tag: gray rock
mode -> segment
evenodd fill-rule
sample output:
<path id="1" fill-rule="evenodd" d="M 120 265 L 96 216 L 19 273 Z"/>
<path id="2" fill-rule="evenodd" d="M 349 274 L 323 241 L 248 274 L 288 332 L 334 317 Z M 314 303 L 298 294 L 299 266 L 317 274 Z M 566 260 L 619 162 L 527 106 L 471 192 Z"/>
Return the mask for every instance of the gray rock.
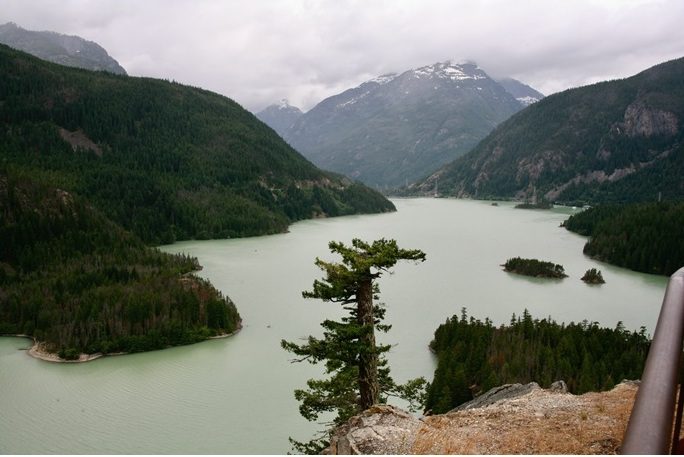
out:
<path id="1" fill-rule="evenodd" d="M 539 390 L 541 388 L 535 381 L 524 385 L 519 383 L 513 384 L 508 384 L 490 389 L 490 390 L 485 393 L 466 403 L 462 404 L 450 411 L 451 412 L 461 411 L 470 409 L 486 407 L 502 400 L 519 397 L 527 394 L 535 390 Z"/>
<path id="2" fill-rule="evenodd" d="M 377 405 L 352 418 L 333 432 L 330 447 L 322 453 L 327 454 L 338 455 L 381 454 L 408 454 L 415 440 L 416 433 L 423 422 L 401 409 L 387 405 Z"/>
<path id="3" fill-rule="evenodd" d="M 553 383 L 552 383 L 549 389 L 552 392 L 564 393 L 568 393 L 568 387 L 564 380 L 559 380 Z"/>
<path id="4" fill-rule="evenodd" d="M 674 113 L 659 109 L 651 108 L 641 101 L 636 101 L 628 106 L 624 115 L 624 124 L 625 132 L 629 137 L 642 136 L 646 137 L 657 136 L 672 136 L 678 134 L 678 121 L 677 117 Z"/>

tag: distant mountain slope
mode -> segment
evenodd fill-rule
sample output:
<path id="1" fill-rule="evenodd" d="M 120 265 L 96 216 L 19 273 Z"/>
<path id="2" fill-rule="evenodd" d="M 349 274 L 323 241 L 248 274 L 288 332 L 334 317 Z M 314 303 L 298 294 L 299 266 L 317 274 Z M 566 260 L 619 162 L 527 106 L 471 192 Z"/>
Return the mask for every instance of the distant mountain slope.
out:
<path id="1" fill-rule="evenodd" d="M 290 105 L 287 100 L 283 99 L 277 104 L 271 105 L 260 111 L 255 114 L 257 118 L 273 129 L 283 138 L 290 127 L 303 115 L 302 111 L 298 108 Z"/>
<path id="2" fill-rule="evenodd" d="M 516 98 L 519 102 L 525 106 L 527 106 L 544 98 L 544 95 L 527 85 L 517 80 L 510 78 L 498 79 L 497 82 L 503 86 L 505 90 Z"/>
<path id="3" fill-rule="evenodd" d="M 111 219 L 149 243 L 167 243 L 176 239 L 236 237 L 285 231 L 292 221 L 311 217 L 394 210 L 393 205 L 378 193 L 348 179 L 318 170 L 261 122 L 230 99 L 207 91 L 158 80 L 92 72 L 55 65 L 0 45 L 0 149 L 1 165 L 30 174 L 40 181 L 84 197 Z"/>
<path id="4" fill-rule="evenodd" d="M 684 71 L 684 59 L 677 59 L 654 67 L 627 79 L 605 82 L 562 92 L 545 98 L 504 122 L 467 155 L 456 160 L 409 189 L 411 193 L 454 195 L 480 198 L 501 197 L 518 199 L 540 197 L 555 201 L 620 202 L 658 199 L 659 192 L 662 198 L 684 198 Z"/>
<path id="5" fill-rule="evenodd" d="M 474 63 L 455 63 L 447 61 L 396 74 L 383 75 L 344 92 L 324 100 L 299 118 L 284 137 L 295 148 L 319 166 L 357 178 L 369 185 L 384 187 L 395 187 L 420 178 L 471 149 L 497 125 L 522 108 L 522 104 Z"/>
<path id="6" fill-rule="evenodd" d="M 11 22 L 0 26 L 0 43 L 31 54 L 45 60 L 67 66 L 99 71 L 106 71 L 117 74 L 126 74 L 125 69 L 98 44 L 76 36 L 72 36 L 46 31 L 28 31 Z"/>

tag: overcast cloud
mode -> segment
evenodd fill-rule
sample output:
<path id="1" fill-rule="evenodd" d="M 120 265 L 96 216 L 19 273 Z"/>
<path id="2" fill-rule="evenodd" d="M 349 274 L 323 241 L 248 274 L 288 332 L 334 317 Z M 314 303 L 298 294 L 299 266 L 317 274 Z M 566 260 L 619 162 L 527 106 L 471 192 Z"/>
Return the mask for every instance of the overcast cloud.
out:
<path id="1" fill-rule="evenodd" d="M 325 98 L 381 74 L 401 71 L 449 59 L 474 60 L 491 75 L 515 77 L 546 94 L 603 80 L 629 76 L 658 63 L 684 55 L 684 1 L 676 0 L 459 1 L 451 0 L 332 0 L 328 1 L 262 0 L 0 0 L 0 23 L 12 21 L 29 30 L 48 30 L 80 36 L 99 43 L 132 75 L 164 78 L 212 90 L 231 97 L 253 112 L 284 97 L 305 110 Z"/>

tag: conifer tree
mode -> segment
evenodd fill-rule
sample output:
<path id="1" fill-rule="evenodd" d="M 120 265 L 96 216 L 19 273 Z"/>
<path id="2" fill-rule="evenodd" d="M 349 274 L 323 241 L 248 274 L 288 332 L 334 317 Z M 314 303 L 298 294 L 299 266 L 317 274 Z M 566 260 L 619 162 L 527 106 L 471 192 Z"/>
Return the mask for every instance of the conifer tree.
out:
<path id="1" fill-rule="evenodd" d="M 303 292 L 304 298 L 316 298 L 341 305 L 349 313 L 339 321 L 326 320 L 320 325 L 325 329 L 323 339 L 309 336 L 306 343 L 301 345 L 282 340 L 282 347 L 298 356 L 294 361 L 324 362 L 329 379 L 307 381 L 308 390 L 295 390 L 295 397 L 301 402 L 300 412 L 308 420 L 317 420 L 322 412 L 336 412 L 335 425 L 343 422 L 353 415 L 385 400 L 389 396 L 400 396 L 414 403 L 423 403 L 425 379 L 419 378 L 402 385 L 395 384 L 390 375 L 386 359 L 382 356 L 390 349 L 390 345 L 377 345 L 374 330 L 387 332 L 391 326 L 382 323 L 386 309 L 373 301 L 378 300 L 379 288 L 375 280 L 396 265 L 399 260 L 425 261 L 425 255 L 422 251 L 400 249 L 395 240 L 379 239 L 370 244 L 355 238 L 351 247 L 339 242 L 329 242 L 329 249 L 342 257 L 342 263 L 327 262 L 317 258 L 315 263 L 326 274 L 323 279 L 314 281 L 312 290 Z M 293 442 L 298 450 L 309 452 L 318 450 L 327 443 L 323 439 L 306 444 Z"/>

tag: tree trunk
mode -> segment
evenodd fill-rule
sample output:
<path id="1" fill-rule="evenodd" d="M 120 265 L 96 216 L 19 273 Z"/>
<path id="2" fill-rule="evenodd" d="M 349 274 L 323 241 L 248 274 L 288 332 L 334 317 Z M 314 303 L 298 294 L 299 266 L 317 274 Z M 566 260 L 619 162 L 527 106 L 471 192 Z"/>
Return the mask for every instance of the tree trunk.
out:
<path id="1" fill-rule="evenodd" d="M 364 333 L 361 339 L 362 346 L 359 359 L 359 375 L 358 379 L 360 399 L 359 404 L 361 410 L 365 410 L 379 402 L 379 388 L 377 367 L 378 363 L 374 330 L 373 301 L 373 294 L 372 279 L 368 279 L 361 282 L 357 294 L 358 323 L 366 327 L 368 331 Z"/>

